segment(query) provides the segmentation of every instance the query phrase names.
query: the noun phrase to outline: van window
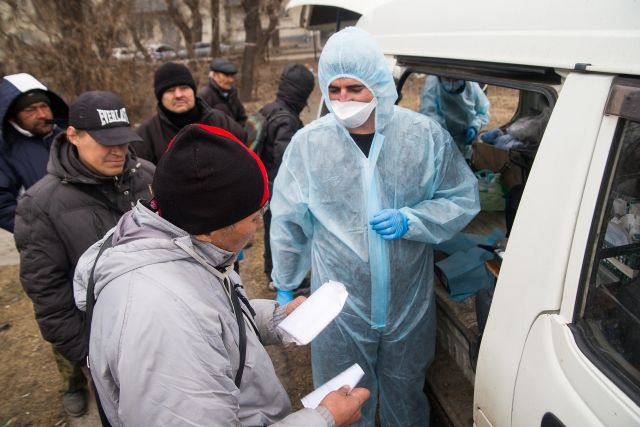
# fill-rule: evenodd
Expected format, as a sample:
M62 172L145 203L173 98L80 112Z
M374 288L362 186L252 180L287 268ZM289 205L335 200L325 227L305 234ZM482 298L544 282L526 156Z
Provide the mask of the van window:
M608 377L638 403L640 399L640 156L640 122L621 119L612 148L591 233L590 246L583 270L581 303L576 314L577 318L572 328L579 347Z

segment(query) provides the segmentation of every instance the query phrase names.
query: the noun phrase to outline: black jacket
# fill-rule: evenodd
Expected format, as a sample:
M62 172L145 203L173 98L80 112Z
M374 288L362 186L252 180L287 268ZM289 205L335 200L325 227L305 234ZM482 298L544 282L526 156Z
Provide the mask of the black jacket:
M202 98L209 106L223 112L232 118L241 125L245 124L247 117L245 109L238 97L237 89L234 87L228 91L223 91L216 83L209 79L208 84L202 87L198 91L198 97ZM229 94L225 97L222 93L226 93Z
M157 114L145 121L136 131L144 141L133 143L133 146L138 157L145 159L155 164L159 161L171 139L177 134L180 128L170 121L159 106L157 108ZM217 110L212 109L199 98L196 96L196 103L201 112L199 119L193 122L219 127L230 132L243 142L246 142L246 132L242 127L225 114Z
M314 76L303 64L290 64L283 71L280 80L275 101L266 105L260 110L267 120L267 134L261 156L267 172L270 184L272 185L281 164L284 152L294 134L304 125L299 118L299 114L307 104L307 100L314 88Z
M267 132L266 137L261 155L261 158L265 166L270 184L272 185L280 166L284 152L294 134L303 127L303 123L299 118L298 114L290 109L285 103L278 99L275 101L264 106L260 110L267 120Z
M122 214L130 209L141 198L149 199L148 186L151 182L155 167L148 162L137 158L133 152L128 155L124 173L118 177L99 176L87 169L79 160L75 147L69 143L64 132L53 141L47 175L29 189L19 201L16 213L14 236L20 255L20 273L22 286L33 302L36 319L44 338L53 344L56 350L75 365L83 364L86 354L84 313L76 308L73 291L73 276L76 264L86 249L98 240L115 225Z

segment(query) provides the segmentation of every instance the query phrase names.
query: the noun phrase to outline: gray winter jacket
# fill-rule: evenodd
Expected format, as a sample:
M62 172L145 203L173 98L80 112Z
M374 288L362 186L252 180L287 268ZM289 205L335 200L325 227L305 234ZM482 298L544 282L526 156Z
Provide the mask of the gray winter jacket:
M90 347L90 366L106 415L113 426L164 425L219 426L259 426L275 424L281 426L333 426L333 420L327 408L305 409L292 414L289 398L276 376L271 360L256 334L247 326L246 360L240 389L235 386L234 379L240 360L238 327L229 297L219 276L226 275L233 283L241 284L240 278L231 268L236 255L206 243L198 241L139 203L131 211L123 216L114 230L113 248L107 249L99 260L94 273L96 302L92 324ZM265 344L282 342L274 327L284 316L284 310L272 300L252 300L251 304L256 312L255 322ZM84 311L88 280L100 243L91 247L80 259L73 280L77 306Z

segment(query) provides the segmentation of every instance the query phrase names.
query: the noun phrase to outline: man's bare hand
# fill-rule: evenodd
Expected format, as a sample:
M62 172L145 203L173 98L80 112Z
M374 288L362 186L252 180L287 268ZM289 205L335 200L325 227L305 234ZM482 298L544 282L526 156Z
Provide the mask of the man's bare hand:
M306 300L307 298L303 296L299 296L290 302L286 304L285 308L285 312L288 316L292 312Z
M335 421L336 427L348 426L358 421L361 416L361 406L370 398L370 393L368 389L364 388L355 388L351 391L349 386L345 385L339 389L328 394L320 403L320 405L326 407L331 413Z

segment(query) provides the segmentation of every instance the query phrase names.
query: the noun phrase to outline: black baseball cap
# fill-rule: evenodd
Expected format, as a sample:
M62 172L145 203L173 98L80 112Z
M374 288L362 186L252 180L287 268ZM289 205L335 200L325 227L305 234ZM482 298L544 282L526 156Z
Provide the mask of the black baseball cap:
M88 132L100 145L111 146L126 144L142 140L131 128L124 103L120 96L114 93L106 91L89 91L81 94L71 105L69 109L69 125L77 129Z
M225 73L223 74L233 75L237 73L238 71L235 65L225 58L216 58L211 61L210 66L211 71Z

